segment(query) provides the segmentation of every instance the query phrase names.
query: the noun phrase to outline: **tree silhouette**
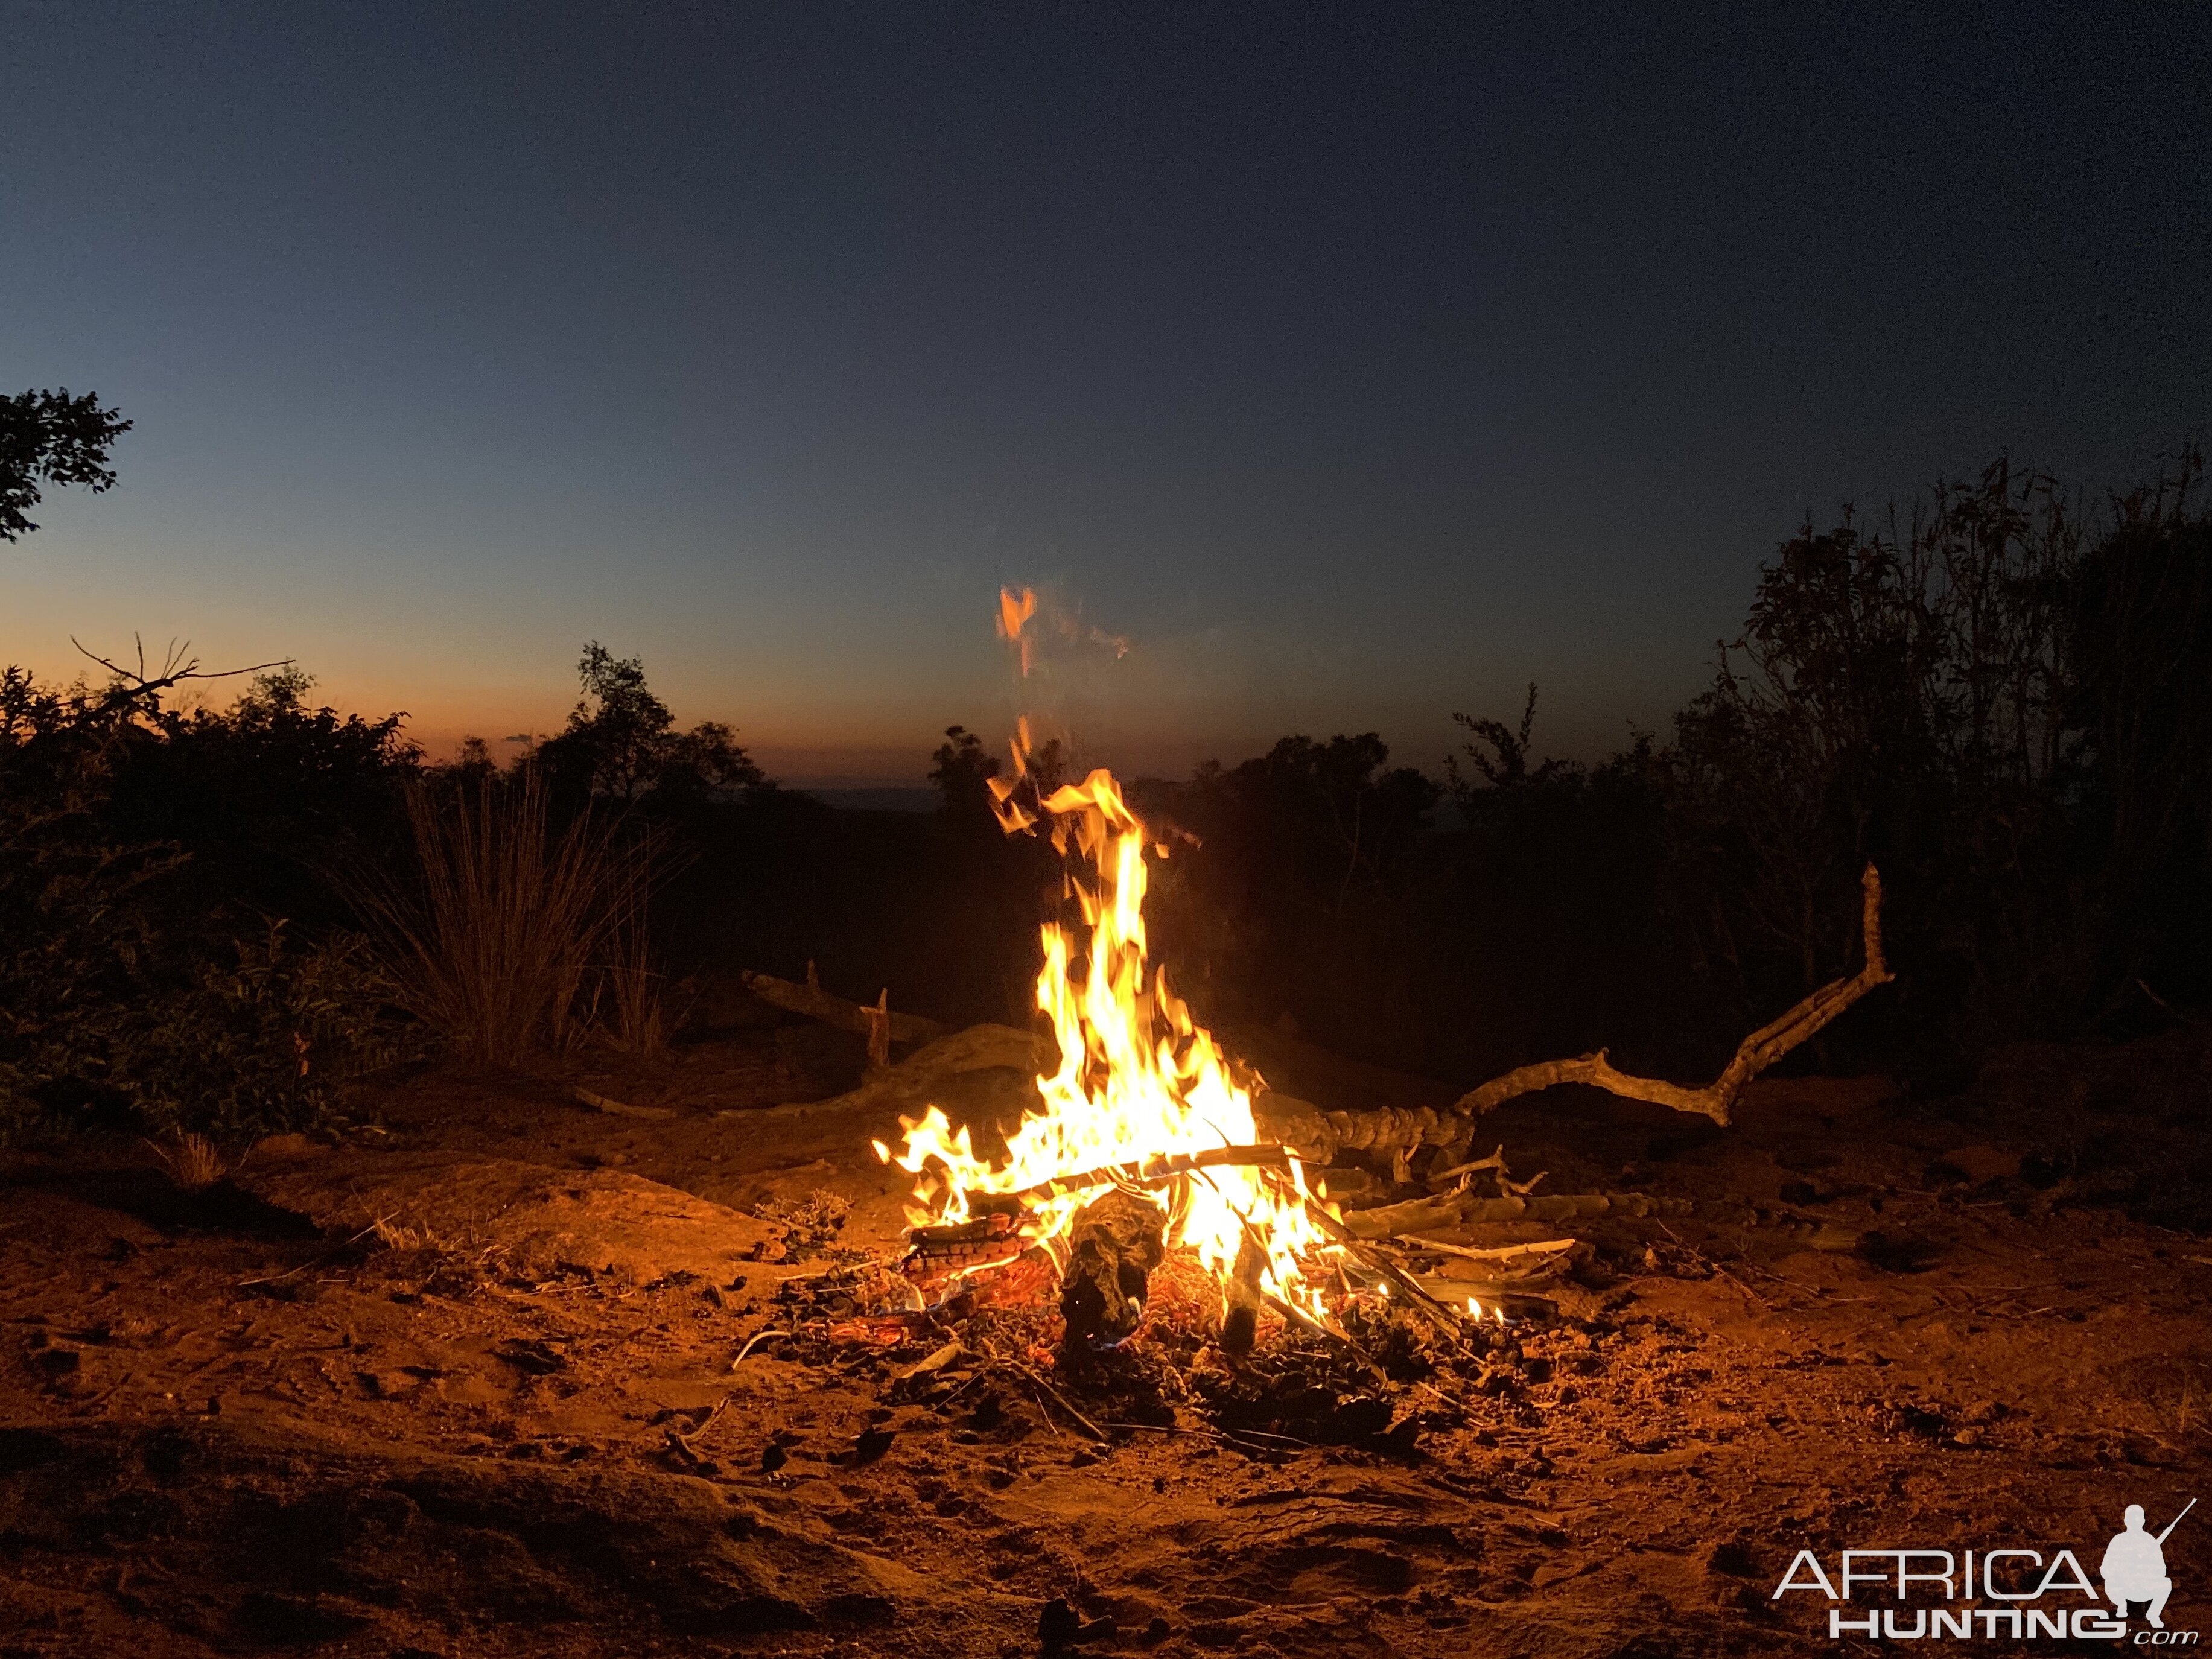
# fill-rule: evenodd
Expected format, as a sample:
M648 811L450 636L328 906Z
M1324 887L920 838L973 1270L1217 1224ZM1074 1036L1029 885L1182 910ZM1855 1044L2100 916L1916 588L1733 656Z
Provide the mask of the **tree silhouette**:
M703 799L720 788L761 786L766 776L736 740L733 728L721 722L704 721L688 731L677 730L672 713L647 685L641 659L618 659L595 640L586 644L577 667L583 693L562 733L541 746L538 757L556 773L585 779L589 793L629 802L651 795L664 802Z
M133 424L111 410L101 410L95 392L72 398L64 387L58 391L27 390L18 396L0 395L0 541L13 542L40 527L26 514L43 499L40 483L58 486L82 485L98 494L116 483L116 474L107 465L109 447Z

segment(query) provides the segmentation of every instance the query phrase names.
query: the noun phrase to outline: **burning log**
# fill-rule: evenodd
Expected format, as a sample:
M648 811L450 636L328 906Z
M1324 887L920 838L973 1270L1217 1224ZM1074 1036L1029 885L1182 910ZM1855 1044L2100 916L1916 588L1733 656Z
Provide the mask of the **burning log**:
M1015 1261L1028 1247L1028 1241L1020 1234L1018 1216L1008 1210L983 1213L965 1223L917 1227L908 1230L909 1253L898 1263L901 1273L916 1285L936 1283Z
M821 989L809 964L809 980L803 985L748 969L740 977L750 993L775 1006L875 1039L880 1030L886 1055L889 1042L919 1046L948 1034L946 1026L915 1015L890 1012L887 1006L887 989L873 1007L848 1000Z
M1249 1352L1256 1341L1258 1316L1266 1302L1261 1280L1267 1264L1267 1255L1257 1241L1248 1236L1240 1249L1224 1288L1225 1304L1219 1344L1224 1352L1237 1356Z
M1747 1084L1776 1060L1817 1033L1868 993L1893 979L1884 961L1881 927L1881 882L1875 867L1869 862L1862 875L1864 963L1858 975L1823 986L1775 1020L1747 1036L1715 1082L1698 1090L1619 1073L1609 1063L1606 1051L1520 1067L1466 1094L1456 1103L1456 1110L1474 1118L1516 1097L1568 1082L1587 1085L1621 1096L1707 1116L1722 1126L1730 1123L1733 1105Z
M1048 1199L1109 1185L1150 1185L1164 1182L1200 1170L1220 1168L1289 1168L1294 1149L1279 1145L1212 1147L1196 1153L1152 1158L1140 1164L1109 1166L1051 1178L1012 1195L1020 1200Z

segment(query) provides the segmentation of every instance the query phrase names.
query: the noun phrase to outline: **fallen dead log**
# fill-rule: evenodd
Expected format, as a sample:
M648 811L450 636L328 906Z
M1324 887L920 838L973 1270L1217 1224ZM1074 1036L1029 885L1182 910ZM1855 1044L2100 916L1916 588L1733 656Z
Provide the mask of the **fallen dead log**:
M1734 1103L1746 1085L1776 1060L1817 1033L1868 993L1893 979L1884 962L1881 927L1881 884L1876 868L1869 862L1862 875L1864 964L1857 975L1824 985L1775 1020L1747 1036L1719 1077L1711 1085L1696 1089L1620 1073L1610 1065L1606 1051L1520 1067L1461 1097L1455 1110L1474 1118L1516 1097L1563 1084L1583 1084L1621 1096L1707 1116L1722 1126L1730 1122Z
M1611 1217L1643 1218L1690 1216L1696 1207L1691 1200L1632 1194L1601 1194L1483 1197L1469 1192L1448 1194L1345 1213L1342 1225L1352 1237L1364 1240L1395 1239L1448 1227L1522 1221L1554 1222Z
M811 963L808 982L802 984L748 969L739 975L750 994L779 1008L872 1037L880 1030L887 1032L889 1042L907 1044L924 1044L948 1034L946 1026L916 1015L889 1011L886 993L874 1007L853 1002L823 990L814 979Z
M1428 1146L1463 1153L1475 1129L1471 1120L1451 1108L1385 1108L1364 1111L1328 1111L1307 1101L1263 1088L1253 1097L1255 1126L1294 1150L1306 1162L1327 1166L1346 1153L1389 1156L1400 1179L1407 1178L1407 1169L1412 1157Z

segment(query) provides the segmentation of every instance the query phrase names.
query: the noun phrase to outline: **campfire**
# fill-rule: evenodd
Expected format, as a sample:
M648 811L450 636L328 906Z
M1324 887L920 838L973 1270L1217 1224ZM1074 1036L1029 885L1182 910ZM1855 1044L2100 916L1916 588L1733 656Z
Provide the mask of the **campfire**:
M1060 1060L1036 1080L1038 1106L1006 1137L1006 1156L999 1161L978 1157L965 1127L956 1130L940 1109L904 1121L905 1139L897 1152L878 1141L878 1156L919 1176L908 1216L917 1224L915 1268L950 1264L950 1278L976 1270L943 1248L994 1241L1042 1246L1065 1275L1078 1248L1078 1235L1098 1200L1120 1194L1158 1213L1159 1246L1188 1251L1223 1285L1226 1311L1249 1315L1263 1298L1316 1320L1326 1318L1315 1275L1331 1255L1340 1254L1316 1219L1317 1197L1295 1152L1261 1135L1255 1116L1252 1087L1238 1081L1228 1056L1173 993L1164 968L1150 963L1143 909L1149 860L1168 852L1130 810L1113 775L1103 769L1041 794L1031 781L1024 742L1017 738L1012 780L992 779L1002 823L1012 834L1047 829L1066 868L1062 895L1073 918L1042 926L1036 1006L1050 1021ZM1100 1287L1114 1316L1142 1299ZM1127 1322L1097 1311L1098 1330L1111 1333ZM1146 1238L1119 1256L1150 1255Z
M1058 913L1041 926L1036 1030L985 1025L954 1034L916 1016L843 1001L820 988L750 974L746 982L768 1001L866 1033L875 1068L854 1103L899 1103L900 1142L872 1141L877 1158L912 1176L904 1254L784 1281L793 1323L763 1338L929 1347L896 1386L917 1398L958 1392L994 1370L1018 1373L1086 1432L1100 1429L1040 1371L1116 1391L1122 1430L1186 1424L1178 1403L1204 1402L1217 1429L1246 1437L1372 1440L1468 1419L1469 1395L1512 1392L1523 1364L1542 1371L1540 1324L1557 1308L1542 1291L1576 1274L1603 1277L1587 1240L1498 1237L1498 1224L1658 1221L1690 1214L1826 1237L1817 1219L1731 1200L1718 1206L1632 1192L1551 1194L1511 1176L1503 1150L1472 1155L1479 1119L1506 1100L1562 1084L1583 1085L1726 1123L1750 1080L1889 978L1881 951L1879 878L1864 872L1864 965L1749 1035L1714 1082L1698 1088L1620 1073L1603 1052L1518 1067L1443 1106L1330 1111L1275 1091L1200 1025L1151 956L1144 908L1153 860L1174 856L1174 839L1146 825L1106 769L1067 783L1049 775L1025 717L1016 726L1009 773L988 780L994 813L1007 835L1047 836L1061 860ZM1030 1083L1017 1122L985 1145L933 1094L971 1066L1018 1070ZM1034 594L1004 592L998 622L1026 678L1036 660ZM915 1051L892 1066L894 1041Z

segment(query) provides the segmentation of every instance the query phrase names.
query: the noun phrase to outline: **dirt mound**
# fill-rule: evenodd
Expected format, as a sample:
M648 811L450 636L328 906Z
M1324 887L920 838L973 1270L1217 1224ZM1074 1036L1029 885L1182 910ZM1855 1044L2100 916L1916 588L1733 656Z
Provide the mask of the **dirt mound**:
M600 1632L622 1628L734 1638L769 1632L884 1624L929 1599L929 1583L902 1565L841 1545L793 1501L771 1493L742 1498L707 1481L634 1468L545 1467L378 1449L376 1455L194 1420L118 1434L113 1425L0 1430L0 1541L9 1556L76 1548L89 1538L159 1549L167 1571L133 1581L125 1610L211 1642L291 1644L321 1641L374 1626L383 1638L447 1633L471 1626L540 1626L588 1620Z
M641 1177L616 1171L562 1170L510 1160L461 1161L446 1154L400 1155L380 1160L369 1174L356 1163L297 1164L246 1176L254 1192L270 1202L310 1217L329 1232L348 1236L378 1224L416 1243L463 1253L495 1256L505 1271L520 1277L548 1277L570 1267L644 1284L682 1271L720 1282L773 1232L763 1222L724 1206Z

